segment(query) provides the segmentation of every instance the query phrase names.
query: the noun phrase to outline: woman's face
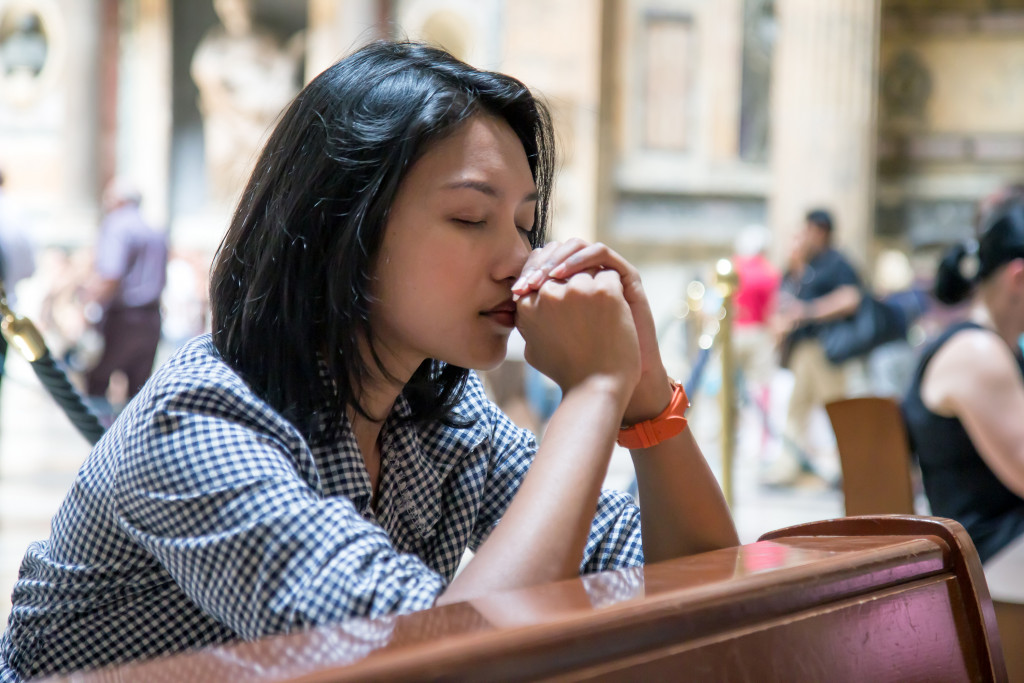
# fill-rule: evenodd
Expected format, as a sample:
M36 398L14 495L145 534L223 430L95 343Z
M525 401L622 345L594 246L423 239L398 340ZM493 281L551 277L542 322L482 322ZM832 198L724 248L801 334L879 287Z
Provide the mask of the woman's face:
M514 132L503 120L487 115L476 115L452 135L432 146L410 169L399 188L386 225L382 245L374 267L372 325L377 348L389 371L405 380L428 357L461 367L484 369L495 367L504 358L508 338L516 319L510 290L530 251L528 232L533 229L537 193L524 150Z

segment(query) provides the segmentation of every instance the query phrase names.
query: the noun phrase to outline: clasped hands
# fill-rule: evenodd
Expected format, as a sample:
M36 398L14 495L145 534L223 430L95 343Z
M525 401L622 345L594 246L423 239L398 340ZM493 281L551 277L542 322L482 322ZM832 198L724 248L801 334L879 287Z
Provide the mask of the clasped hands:
M637 270L617 253L602 243L590 243L575 238L564 242L552 242L532 252L511 290L517 301L517 326L526 342L525 357L529 363L554 380L565 393L588 381L606 382L623 397L624 409L622 423L628 425L657 416L671 400L671 390L658 347L653 316Z

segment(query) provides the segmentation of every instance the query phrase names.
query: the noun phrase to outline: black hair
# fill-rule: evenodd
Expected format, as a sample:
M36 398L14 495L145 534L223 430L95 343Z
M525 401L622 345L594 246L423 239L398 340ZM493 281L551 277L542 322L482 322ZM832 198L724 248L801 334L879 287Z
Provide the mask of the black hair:
M377 41L357 51L314 78L286 109L258 159L215 260L211 280L213 341L219 353L268 403L309 436L320 419L338 419L350 405L369 418L358 397L371 372L363 352L368 352L379 371L388 376L376 352L370 322L372 269L396 192L409 169L432 145L449 136L474 115L486 113L506 121L522 143L538 192L535 225L529 240L534 247L544 244L554 166L553 134L548 111L519 80L502 74L477 70L440 49L409 42ZM465 387L468 370L427 359L403 389L411 409L410 420L459 424L453 412Z
M954 304L964 300L973 292L977 284L988 279L1002 266L1018 258L1024 258L1024 196L1012 192L1008 198L994 208L983 220L978 240L971 240L953 245L944 255L939 264L935 284L935 296L941 303Z
M805 216L806 222L814 225L825 232L826 235L830 237L833 231L833 219L831 213L824 209L820 209L809 210Z

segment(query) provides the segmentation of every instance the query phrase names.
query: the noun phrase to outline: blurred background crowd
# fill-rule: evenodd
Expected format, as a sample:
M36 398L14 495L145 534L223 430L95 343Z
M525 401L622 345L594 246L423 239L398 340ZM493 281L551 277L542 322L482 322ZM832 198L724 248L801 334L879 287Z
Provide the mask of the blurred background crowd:
M560 154L554 235L604 241L639 266L650 294L671 369L691 390L694 426L713 443L723 428L714 402L723 387L715 336L721 319L714 264L728 256L739 276L733 332L738 367L741 444L761 486L835 488L840 471L822 406L827 399L858 394L900 396L907 388L918 348L964 310L940 306L928 295L938 258L947 245L975 234L979 202L1024 177L1024 0L173 0L0 0L0 242L9 304L38 323L52 350L109 420L158 361L185 340L208 329L206 286L209 265L261 141L283 105L314 75L354 47L380 36L432 41L476 66L512 73L540 93L553 109ZM905 318L904 335L839 363L805 352L780 354L794 328L851 313L848 289L892 302ZM514 419L539 432L558 399L557 389L525 364L514 340L507 363L486 378L492 393ZM807 279L830 253L828 286Z

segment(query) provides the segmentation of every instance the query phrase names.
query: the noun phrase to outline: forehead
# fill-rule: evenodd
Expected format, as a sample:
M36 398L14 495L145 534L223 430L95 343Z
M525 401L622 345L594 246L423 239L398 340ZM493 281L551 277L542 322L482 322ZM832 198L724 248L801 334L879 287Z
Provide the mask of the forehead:
M438 187L460 180L482 180L501 181L523 187L509 189L530 191L535 187L523 145L510 126L502 119L481 113L469 119L448 136L432 145L414 165L409 173L410 179L428 186Z

